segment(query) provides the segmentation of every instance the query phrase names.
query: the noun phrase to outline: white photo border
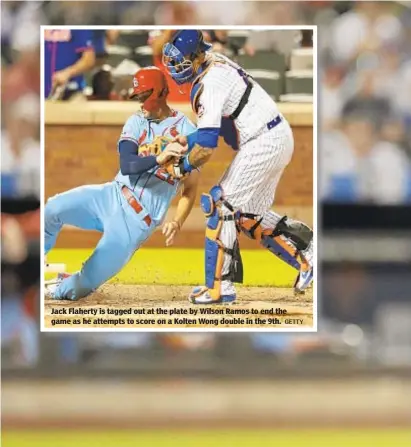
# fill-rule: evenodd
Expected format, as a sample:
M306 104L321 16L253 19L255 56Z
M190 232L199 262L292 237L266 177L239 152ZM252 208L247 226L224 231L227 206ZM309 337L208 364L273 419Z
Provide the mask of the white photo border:
M319 231L318 206L318 66L318 27L309 25L285 25L281 26L259 25L250 26L244 25L229 26L225 25L184 25L128 26L92 26L79 25L74 26L64 25L59 26L43 25L40 28L40 50L41 78L40 93L41 105L40 110L41 114L40 145L41 156L40 179L40 248L41 252L40 267L40 331L56 333L119 332L150 332L165 333L169 332L188 333L208 332L217 333L234 332L243 333L249 332L268 333L312 333L318 331L318 267L318 235ZM191 29L241 31L299 31L309 30L313 32L313 172L313 210L314 254L313 303L313 327L305 327L277 328L273 327L267 328L177 328L152 328L148 327L124 328L102 328L96 327L66 328L56 327L56 329L45 327L44 302L44 281L45 267L44 244L44 213L45 191L45 153L44 80L44 31L55 29L82 30L111 30L126 31L133 30L150 31Z

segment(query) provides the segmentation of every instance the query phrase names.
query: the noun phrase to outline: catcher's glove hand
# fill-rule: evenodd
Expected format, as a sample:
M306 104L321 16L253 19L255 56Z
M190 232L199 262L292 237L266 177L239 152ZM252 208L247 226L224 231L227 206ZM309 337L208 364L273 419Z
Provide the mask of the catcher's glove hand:
M158 156L166 147L172 140L171 139L164 136L158 136L154 138L154 140L150 143L144 144L138 147L138 155L141 156L146 156L153 155Z
M183 178L183 174L182 170L183 164L182 165L183 156L187 151L187 146L184 146L177 142L173 141L165 146L163 150L156 156L157 162L170 176L176 179L180 179Z

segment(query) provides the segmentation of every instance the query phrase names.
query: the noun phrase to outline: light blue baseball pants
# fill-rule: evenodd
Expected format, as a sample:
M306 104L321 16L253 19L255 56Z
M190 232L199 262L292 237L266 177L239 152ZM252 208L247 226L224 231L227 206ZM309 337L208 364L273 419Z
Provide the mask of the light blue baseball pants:
M126 265L135 252L152 233L156 227L153 221L149 227L143 219L148 213L144 210L139 214L128 204L121 191L121 185L115 182L98 185L92 185L79 187L57 195L48 200L45 207L45 251L46 255L54 246L58 235L64 224L71 225L87 230L99 230L103 235L89 259L84 264L81 271L62 281L58 286L54 294L54 299L62 299L77 300L89 294L116 274Z

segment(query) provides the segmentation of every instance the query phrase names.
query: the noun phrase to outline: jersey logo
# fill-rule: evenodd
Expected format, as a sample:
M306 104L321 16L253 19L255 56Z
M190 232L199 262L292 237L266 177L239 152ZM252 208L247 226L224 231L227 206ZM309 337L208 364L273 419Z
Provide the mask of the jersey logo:
M178 136L179 134L176 127L174 126L172 127L171 127L170 131L170 135L174 138Z

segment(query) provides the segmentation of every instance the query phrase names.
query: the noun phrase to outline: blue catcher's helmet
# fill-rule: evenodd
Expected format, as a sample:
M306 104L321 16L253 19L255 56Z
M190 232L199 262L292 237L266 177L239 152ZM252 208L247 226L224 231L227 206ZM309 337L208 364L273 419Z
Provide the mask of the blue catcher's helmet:
M163 46L163 63L170 75L177 84L183 84L191 81L194 75L193 60L201 53L211 49L212 45L205 42L201 31L197 30L180 30L174 35L170 41Z

